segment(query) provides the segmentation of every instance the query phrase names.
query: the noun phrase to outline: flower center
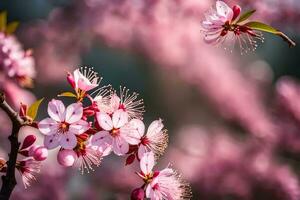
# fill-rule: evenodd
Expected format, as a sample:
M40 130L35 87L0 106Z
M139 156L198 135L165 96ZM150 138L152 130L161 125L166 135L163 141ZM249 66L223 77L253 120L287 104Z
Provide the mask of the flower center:
M66 133L69 129L69 124L66 122L61 122L59 127L59 131L62 133Z
M126 108L124 104L120 104L119 106L119 110L120 109L124 111L126 111Z
M153 172L152 172L148 174L143 176L143 179L145 183L149 183L152 182L153 179L159 175L159 171L155 171Z
M112 137L116 137L120 135L120 130L116 128L113 128L110 133Z
M141 144L145 146L149 144L151 142L149 140L146 136L141 139Z

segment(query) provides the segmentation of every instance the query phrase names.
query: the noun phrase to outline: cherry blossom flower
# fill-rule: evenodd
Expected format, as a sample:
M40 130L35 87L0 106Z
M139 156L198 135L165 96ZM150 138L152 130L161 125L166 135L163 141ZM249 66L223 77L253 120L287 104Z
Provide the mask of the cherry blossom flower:
M94 171L93 167L92 166L94 165L98 167L100 165L102 157L102 154L97 147L91 145L90 138L89 140L87 135L87 137L79 137L81 136L77 137L77 145L74 149L74 150L77 155L77 157L74 164L75 167L78 167L82 174L83 174L86 170L88 174L90 170Z
M86 91L87 92L94 89L99 86L100 83L102 79L102 77L99 77L97 72L93 71L92 68L84 67L80 67L82 68L77 69L72 73L74 74L68 73L67 78L68 81L71 86L75 89L78 101L79 99L81 102L86 95Z
M145 111L144 108L144 104L142 99L138 99L138 93L134 92L131 94L129 93L129 89L126 89L126 87L120 87L120 95L118 96L116 91L115 91L111 94L109 99L101 99L96 101L101 112L102 111L108 113L112 113L117 110L122 110L128 113L128 114L131 119L135 118L142 119L142 116Z
M162 155L164 152L168 144L168 138L167 129L163 130L164 125L163 124L161 119L153 121L149 126L147 131L144 135L145 130L145 126L143 122L141 120L137 119L133 119L128 123L124 129L128 128L129 135L130 139L136 141L131 143L137 143L138 145L138 158L142 158L144 153L152 151L157 157Z
M106 152L109 151L113 150L116 155L123 155L127 153L129 149L129 144L136 144L131 139L129 135L128 134L128 128L124 129L124 124L125 126L128 122L129 117L127 113L121 110L117 110L111 116L103 112L101 112L97 113L96 117L98 122L100 126L103 130L99 132L92 136L91 143L94 146L99 146L101 151L106 151L105 155L109 154Z
M216 9L212 9L205 14L205 19L202 23L203 31L205 35L204 40L206 43L215 45L218 44L222 44L224 47L224 49L230 48L231 52L235 45L236 40L238 42L241 52L241 53L250 51L254 51L257 47L257 41L263 41L262 33L253 29L246 25L242 25L236 20L240 14L241 10L239 6L236 5L231 9L225 2L221 1L216 1Z
M25 188L29 187L31 182L35 180L35 174L36 174L40 172L41 162L37 161L32 158L28 158L21 160L16 163L16 167L21 174L23 183Z
M53 149L60 145L63 149L73 149L77 144L77 140L76 136L83 133L90 128L89 123L81 119L83 114L83 108L81 103L74 103L65 108L64 104L59 100L54 99L48 103L48 111L49 117L39 122L38 127L41 133L45 135L44 142L45 147L49 149Z
M143 156L140 162L141 173L137 173L144 181L146 185L145 188L146 197L152 200L160 200L169 199L176 200L191 199L191 190L189 185L183 181L178 173L171 168L168 167L160 171L152 171L155 164L155 161L153 152L146 152Z

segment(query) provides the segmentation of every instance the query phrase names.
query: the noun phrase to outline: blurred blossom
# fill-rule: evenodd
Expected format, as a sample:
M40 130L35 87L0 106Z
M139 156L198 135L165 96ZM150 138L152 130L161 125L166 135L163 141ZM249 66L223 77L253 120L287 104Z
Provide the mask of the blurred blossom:
M190 127L185 127L182 131L178 132L177 146L172 149L169 154L169 159L178 161L174 165L183 172L183 176L187 175L192 183L194 188L198 191L199 198L205 200L231 198L250 200L254 199L259 200L271 199L276 200L296 200L300 198L299 188L300 188L297 176L287 165L277 162L269 151L265 146L251 140L243 142L232 138L222 129L212 131L204 131L201 127L194 126ZM201 149L197 152L190 151L191 149Z
M0 31L0 71L4 73L4 75L8 77L13 79L22 86L32 86L32 80L35 76L35 65L34 60L31 54L31 50L23 51L21 43L12 35L6 35Z
M269 22L283 26L286 26L286 28L293 29L299 31L299 20L296 20L299 18L300 14L300 8L299 1L297 0L288 0L284 1L278 0L248 0L242 1L230 0L231 3L241 3L249 9L256 9L257 11L257 18L265 20Z

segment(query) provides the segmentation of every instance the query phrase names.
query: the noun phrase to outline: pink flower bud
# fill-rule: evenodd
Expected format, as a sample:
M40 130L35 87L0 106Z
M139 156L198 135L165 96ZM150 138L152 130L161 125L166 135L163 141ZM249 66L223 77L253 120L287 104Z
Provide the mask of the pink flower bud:
M28 148L29 147L36 141L36 137L33 135L29 135L27 136L26 136L24 140L22 145L21 150L24 149Z
M73 75L68 72L67 75L67 79L68 83L73 87L71 88L75 88L75 83Z
M31 156L37 161L42 161L46 159L48 155L48 151L45 147L39 146L33 145L35 146L32 146L29 150L29 156Z
M125 165L129 165L133 163L135 159L135 155L133 154L132 154L127 157Z
M232 9L233 10L233 14L232 21L233 21L239 16L241 11L241 7L238 5L234 5Z
M141 188L137 188L133 190L131 194L131 200L144 200L145 193L143 189Z
M27 113L27 105L21 103L19 111L19 114L21 117L25 117Z
M34 155L35 150L41 146L37 145L33 145L29 148L28 152L28 156L29 156L33 157Z
M57 155L57 159L59 164L66 167L69 167L73 165L77 157L76 153L72 150L64 149L65 150L60 150Z

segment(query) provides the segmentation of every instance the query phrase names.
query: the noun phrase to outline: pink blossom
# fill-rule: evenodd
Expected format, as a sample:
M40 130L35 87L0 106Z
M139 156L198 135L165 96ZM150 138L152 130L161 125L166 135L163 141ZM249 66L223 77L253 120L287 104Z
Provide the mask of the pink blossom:
M146 152L143 156L140 162L141 173L137 173L144 181L146 185L146 197L152 200L156 200L171 199L175 200L190 199L191 197L191 191L189 185L184 182L177 173L174 169L168 167L160 171L152 171L155 164L154 156L153 152Z
M73 149L77 156L73 166L78 167L82 174L86 171L88 174L90 171L94 171L93 166L99 167L101 162L102 156L102 152L96 147L91 144L91 138L86 134L82 134L77 137L77 146Z
M81 103L74 103L69 105L66 109L62 101L53 99L48 105L48 111L49 117L39 122L38 127L41 133L45 135L44 142L45 146L49 149L53 149L60 145L63 149L73 149L77 145L77 141L76 136L83 133L89 129L89 123L81 119L83 114L83 108Z
M111 95L109 99L102 99L104 98L98 99L94 99L97 103L100 110L101 111L108 113L112 113L117 110L119 110L119 109L124 111L128 114L131 119L135 118L142 119L143 113L145 112L144 108L144 104L142 99L138 99L138 93L134 92L131 94L129 93L129 89L126 89L126 87L120 87L120 92L119 97L116 91Z
M236 5L231 9L227 4L222 1L216 1L216 9L212 9L205 14L205 19L202 23L203 31L205 34L204 40L206 43L215 45L218 44L222 44L225 49L229 49L232 51L235 45L236 40L240 47L241 53L255 50L257 46L257 40L262 41L264 40L261 32L253 30L245 25L241 25L234 20L237 19L241 11L240 7Z
M97 113L97 120L100 126L100 127L104 130L97 133L93 136L92 135L91 144L95 146L99 146L102 150L108 151L113 150L116 155L123 155L127 153L129 149L129 144L133 143L132 142L128 134L128 129L123 127L128 123L128 120L129 117L127 113L121 110L116 110L112 115L112 117L106 113L102 112Z
M91 68L83 67L84 68L77 69L73 72L73 76L75 85L75 89L77 90L79 89L83 91L88 91L93 89L97 87L98 86L101 79L101 78L98 77L98 73L93 71Z
M145 132L145 126L143 122L141 120L137 119L133 119L127 124L125 128L128 128L128 134L131 140L132 140L131 144L138 144L138 158L142 158L144 153L152 151L157 156L159 156L163 154L168 144L168 139L167 130L163 130L164 125L163 124L161 119L153 121L149 126L146 134L144 134Z
M16 167L19 171L21 174L24 186L25 186L26 189L34 179L35 181L35 174L40 172L41 162L37 161L32 158L28 158L24 159L19 162L17 162Z
M225 23L231 22L233 15L233 11L227 4L222 1L216 1L216 9L211 9L205 16L205 20L202 22L202 26L205 30L205 36L204 41L210 44L213 43L217 43L220 39L222 34L221 34L224 28Z

